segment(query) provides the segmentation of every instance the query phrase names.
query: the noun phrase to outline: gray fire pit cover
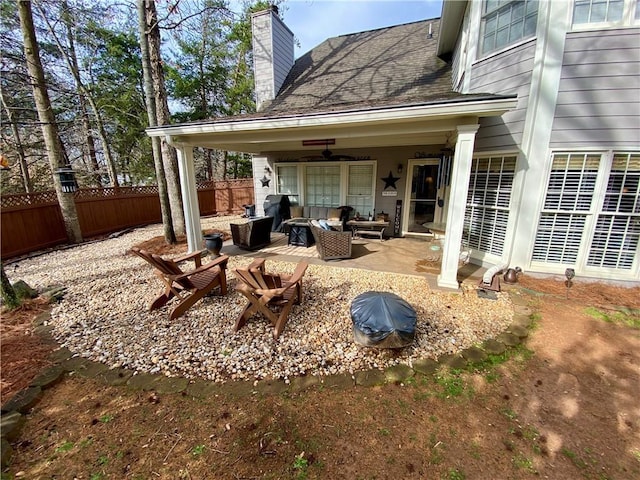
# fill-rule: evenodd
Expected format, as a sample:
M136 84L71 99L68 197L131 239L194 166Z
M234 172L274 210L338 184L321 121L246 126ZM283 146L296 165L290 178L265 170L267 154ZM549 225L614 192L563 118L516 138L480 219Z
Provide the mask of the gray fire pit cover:
M355 341L361 345L380 348L400 348L411 344L415 338L416 318L416 312L407 302L397 295L387 292L381 292L369 291L357 296L352 302L350 311L353 324Z

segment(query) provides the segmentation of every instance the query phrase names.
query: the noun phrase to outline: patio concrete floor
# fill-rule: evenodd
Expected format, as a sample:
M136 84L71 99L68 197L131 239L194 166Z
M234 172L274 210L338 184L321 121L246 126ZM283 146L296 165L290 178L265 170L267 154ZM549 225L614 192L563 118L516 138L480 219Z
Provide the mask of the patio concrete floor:
M257 251L250 251L241 249L233 244L230 239L223 244L221 254L266 258L282 261L298 262L303 259L312 264L323 264L339 267L424 276L433 290L439 289L436 281L440 268L441 251L441 241L430 238L390 238L382 240L367 238L353 238L351 259L324 261L318 258L316 246L307 247L287 245L287 236L282 233L271 232L271 245ZM487 269L470 263L460 268L458 275L458 280L463 281L471 279L477 283Z

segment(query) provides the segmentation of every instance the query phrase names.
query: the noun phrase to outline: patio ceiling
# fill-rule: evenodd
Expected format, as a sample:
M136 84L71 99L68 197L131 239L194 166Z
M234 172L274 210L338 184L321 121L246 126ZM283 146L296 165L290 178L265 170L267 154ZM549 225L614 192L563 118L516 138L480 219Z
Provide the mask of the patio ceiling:
M493 95L485 99L476 97L471 100L359 110L280 116L234 117L226 119L148 128L147 133L151 136L170 136L172 144L188 147L203 147L258 154L269 152L315 150L319 147L302 147L302 140L331 138L336 140L333 149L384 147L435 144L444 144L458 125L476 124L481 117L499 116L516 106L517 100L515 96L497 97Z

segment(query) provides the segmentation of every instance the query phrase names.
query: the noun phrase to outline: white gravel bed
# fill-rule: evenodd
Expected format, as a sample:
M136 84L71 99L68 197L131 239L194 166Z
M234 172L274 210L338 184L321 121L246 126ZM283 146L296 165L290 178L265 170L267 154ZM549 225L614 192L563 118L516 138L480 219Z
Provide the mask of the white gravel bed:
M168 321L168 308L148 313L147 306L163 287L151 267L141 259L126 253L131 246L163 233L158 225L135 230L120 237L53 252L10 265L6 270L12 281L22 279L39 290L55 285L63 285L68 289L62 301L53 308L51 320L58 343L80 356L105 363L113 368L122 367L137 371L212 380L280 378L285 379L304 374L323 375L386 367L399 363L409 364L419 358L436 358L444 354L452 354L501 333L512 321L513 309L507 294L498 294L498 300L479 299L474 291L467 294L433 292L424 277L376 272L321 265L310 265L304 278L302 305L294 306L284 331L278 340L273 339L269 321L256 315L237 333L233 332L234 323L246 301L234 288L236 281L232 268L248 264L252 259L244 257L230 257L228 274L229 290L227 296L210 296L200 301L183 316L174 321ZM394 292L412 305L418 314L416 340L412 346L396 351L366 348L354 343L349 311L351 299L369 290ZM229 221L238 217L203 218L203 228L227 230ZM268 259L266 263L267 271L292 273L296 264Z

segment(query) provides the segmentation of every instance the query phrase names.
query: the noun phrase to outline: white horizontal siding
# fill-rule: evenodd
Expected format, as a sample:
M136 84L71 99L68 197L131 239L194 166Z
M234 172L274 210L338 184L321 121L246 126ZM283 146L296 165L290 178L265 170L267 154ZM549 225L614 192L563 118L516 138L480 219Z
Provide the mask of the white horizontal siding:
M531 74L534 66L535 40L523 44L475 63L472 68L472 77L470 83L471 93L518 94L518 103L517 107L498 118L485 118L480 120L480 128L476 137L475 151L485 151L517 147L521 142L530 90Z
M562 71L550 144L551 148L558 149L581 147L591 147L626 148L640 145L640 28L567 33Z

